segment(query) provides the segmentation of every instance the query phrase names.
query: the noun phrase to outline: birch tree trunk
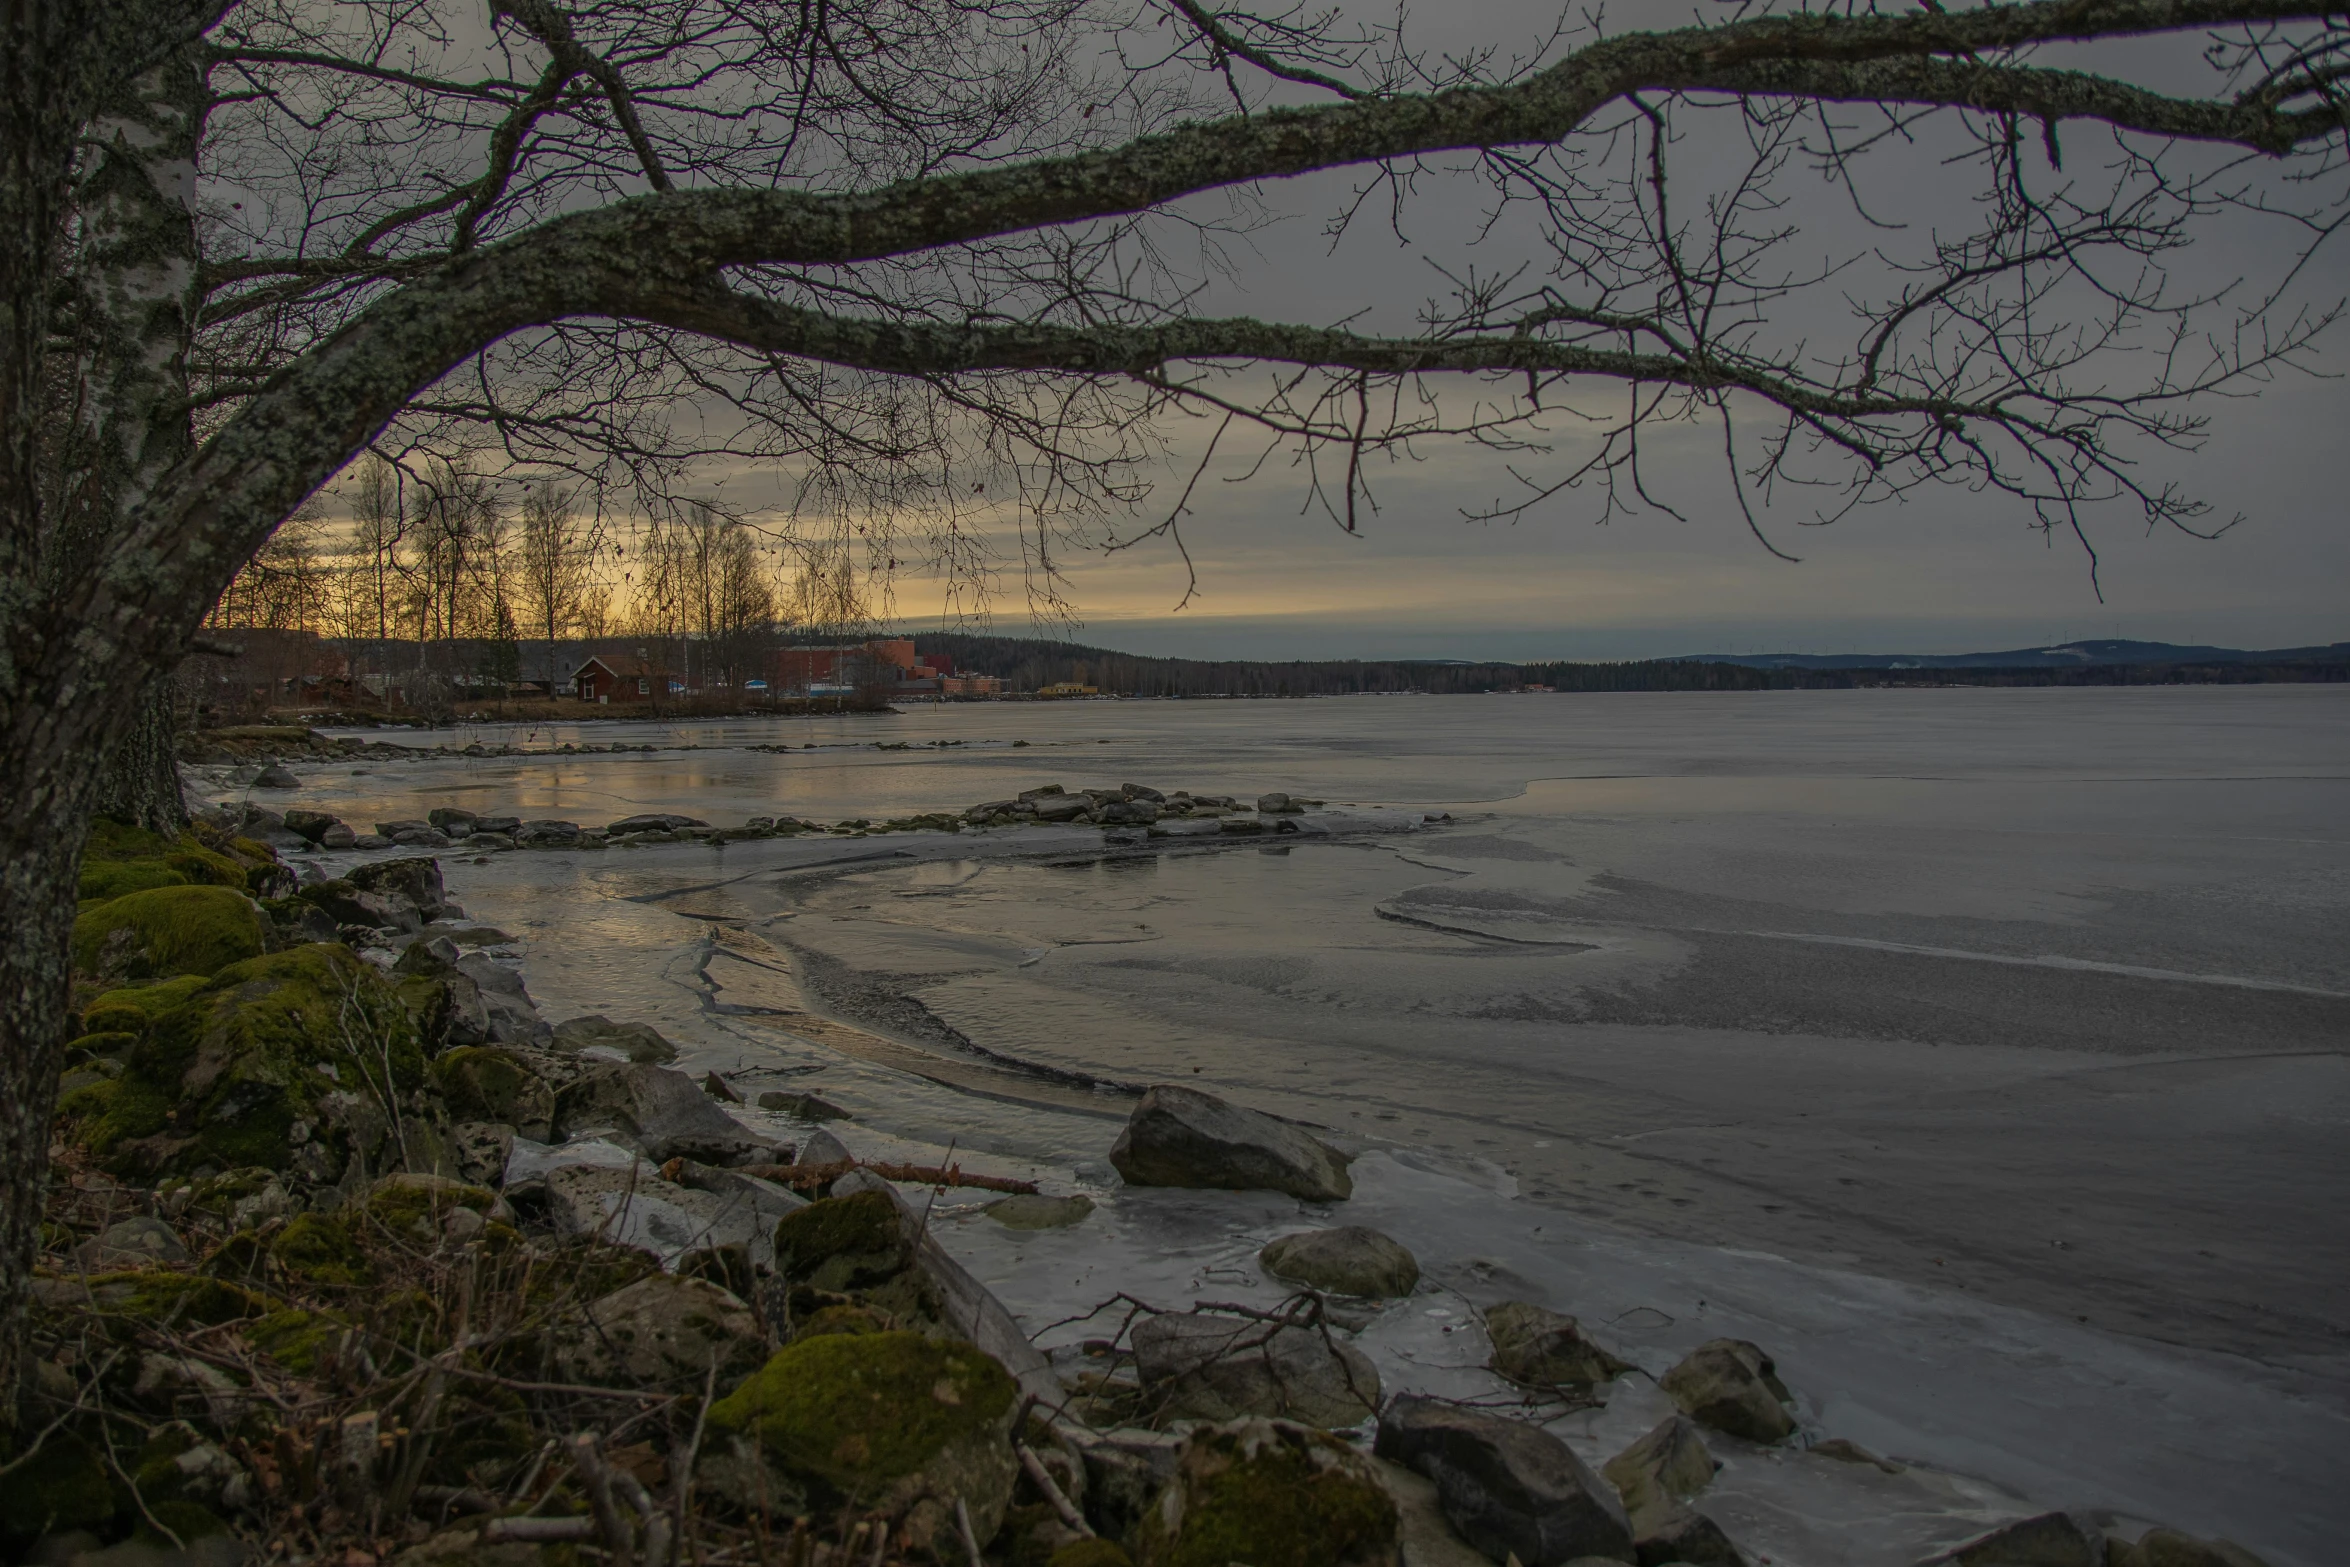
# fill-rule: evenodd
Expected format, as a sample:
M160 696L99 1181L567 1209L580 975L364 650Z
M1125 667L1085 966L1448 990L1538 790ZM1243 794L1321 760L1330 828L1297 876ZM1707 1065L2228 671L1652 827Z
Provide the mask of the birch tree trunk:
M186 361L200 289L192 197L207 94L196 8L164 2L93 16L60 0L20 0L0 16L0 294L7 367L0 389L0 590L7 648L0 664L0 1043L0 1323L17 1318L47 1194L49 1126L71 999L70 934L82 846L100 798L146 825L176 828L183 819L160 668L122 659L105 631L77 613L95 578L145 564L112 558L126 517L192 448ZM12 1395L22 1376L20 1339L0 1332L0 1391ZM128 80L107 76L132 49L151 65ZM0 1424L12 1419L17 1400L0 1396Z

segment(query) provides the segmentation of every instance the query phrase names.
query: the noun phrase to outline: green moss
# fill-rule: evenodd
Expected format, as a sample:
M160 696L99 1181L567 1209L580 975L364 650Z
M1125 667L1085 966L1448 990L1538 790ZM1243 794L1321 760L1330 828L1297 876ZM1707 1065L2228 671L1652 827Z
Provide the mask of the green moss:
M493 1192L427 1176L395 1175L386 1177L348 1207L354 1217L407 1241L437 1239L444 1217L456 1206L486 1213L496 1202Z
M1237 1561L1256 1567L1328 1567L1393 1559L1397 1527L1396 1505L1381 1486L1340 1459L1352 1452L1325 1434L1251 1421L1238 1428L1197 1432L1176 1485L1184 1487L1179 1528L1169 1534L1166 1501L1146 1512L1135 1533L1135 1559L1144 1567L1225 1567Z
M824 1290L839 1291L867 1287L902 1272L910 1256L896 1205L886 1193L865 1190L846 1197L822 1199L787 1215L776 1226L773 1243L778 1268L788 1279Z
M83 908L132 893L161 887L187 885L190 879L159 859L121 862L102 862L83 866L77 886L77 897Z
M543 1125L551 1119L554 1107L553 1094L518 1055L492 1045L452 1049L433 1062L432 1073L454 1120L496 1122L521 1127Z
M92 1302L104 1312L149 1322L168 1322L182 1327L211 1326L266 1314L268 1303L253 1292L221 1280L158 1269L106 1274L90 1281Z
M84 863L157 858L174 849L174 841L148 830L102 816L93 818L83 852Z
M248 868L228 856L195 844L192 840L184 840L179 848L163 857L163 863L191 884L244 888L248 882Z
M270 1243L269 1255L290 1274L309 1283L359 1287L372 1282L372 1271L365 1253L349 1230L338 1218L309 1212L295 1217Z
M121 1058L138 1043L138 1034L126 1031L108 1031L84 1034L69 1041L66 1047L66 1060L77 1064L99 1059Z
M1089 1538L1073 1542L1055 1551L1048 1560L1047 1567L1134 1567L1132 1559L1123 1547L1111 1541L1098 1538Z
M350 1325L344 1318L330 1312L288 1308L264 1316L246 1329L246 1336L254 1346L297 1375L307 1376L316 1372L327 1353Z
M754 1437L785 1472L847 1498L918 1471L952 1441L981 1434L1003 1418L1017 1396L1017 1385L996 1361L968 1343L941 1342L910 1332L863 1335L836 1334L813 1338L784 1349L708 1412L712 1427Z
M832 1304L823 1306L804 1317L795 1318L793 1332L795 1342L828 1335L863 1335L884 1332L884 1326L870 1311L852 1304Z
M92 1032L143 1032L155 1019L183 1004L209 983L204 975L186 975L143 985L106 991L89 1004L83 1015L83 1028Z
M133 973L211 975L232 964L258 956L266 947L266 931L259 912L245 895L227 888L207 886L167 886L131 893L97 905L76 917L72 941L76 967L86 973L97 973L102 958L113 959L107 944L117 931L130 931L133 939L128 961Z
M174 1536L183 1543L229 1532L226 1523L208 1509L196 1503L184 1500L170 1500L148 1505L133 1538L144 1544L160 1548L171 1548Z
M121 1173L143 1175L202 1167L286 1169L293 1160L295 1121L318 1122L318 1099L339 1087L374 1098L410 1093L424 1082L424 1056L413 1026L380 973L339 944L319 942L230 965L154 1020L127 1058L125 1074L99 1119L83 1118L77 1136ZM118 997L145 997L149 991L113 992L92 1010L112 1009ZM349 1150L334 1146L335 1166Z
M101 1458L91 1447L69 1431L52 1432L38 1450L0 1476L0 1538L23 1542L43 1535L77 1529L102 1529L118 1510L110 1478Z

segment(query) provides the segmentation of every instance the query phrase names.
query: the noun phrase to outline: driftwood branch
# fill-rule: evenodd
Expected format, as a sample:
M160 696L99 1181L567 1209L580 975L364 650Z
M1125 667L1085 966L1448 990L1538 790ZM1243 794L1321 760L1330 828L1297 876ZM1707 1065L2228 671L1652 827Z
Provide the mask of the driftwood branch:
M853 1170L863 1169L890 1181L936 1186L975 1189L1019 1195L1036 1195L1039 1189L1034 1182L1010 1178L965 1173L959 1165L926 1166L880 1161L849 1160L818 1164L757 1165L741 1167L739 1173L802 1190L823 1187Z

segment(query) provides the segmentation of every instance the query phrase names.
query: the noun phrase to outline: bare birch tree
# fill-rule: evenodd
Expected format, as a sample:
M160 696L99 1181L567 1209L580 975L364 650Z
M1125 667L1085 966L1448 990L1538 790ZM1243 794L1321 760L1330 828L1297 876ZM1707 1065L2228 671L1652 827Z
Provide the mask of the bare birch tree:
M1019 573L1049 602L1061 554L1114 528L1179 530L1187 496L1151 493L1173 420L1200 420L1207 456L1292 463L1339 522L1355 523L1379 463L1452 441L1492 452L1491 515L1576 497L1598 510L1659 499L1650 433L1677 424L1708 433L1750 512L1808 486L1818 514L1951 484L2086 540L2098 509L2203 532L2226 523L2182 484L2175 457L2203 436L2203 406L2296 366L2338 314L2350 14L2293 0L2070 0L1909 10L1751 6L1659 32L1610 33L1578 11L1528 53L1422 51L1405 31L1175 0L898 0L816 9L759 0L492 0L488 10L375 0L17 0L0 18L0 804L0 1312L20 1299L40 1212L79 845L110 756L130 758L109 804L163 822L176 807L151 700L225 586L286 515L365 452L492 449L497 466L629 492L647 514L673 506L708 460L768 467L818 516L848 515L883 568L918 548L956 572L989 572L985 528L1016 518ZM1417 191L1465 184L1481 194L1487 259L1353 322L1203 315L1192 266L1335 170L1356 181L1331 223L1406 223ZM2217 226L2260 232L2261 276L2208 289L2178 270ZM1888 185L1935 180L1935 222L1869 228ZM1824 192L1846 204L1861 236L1826 254L1801 213Z

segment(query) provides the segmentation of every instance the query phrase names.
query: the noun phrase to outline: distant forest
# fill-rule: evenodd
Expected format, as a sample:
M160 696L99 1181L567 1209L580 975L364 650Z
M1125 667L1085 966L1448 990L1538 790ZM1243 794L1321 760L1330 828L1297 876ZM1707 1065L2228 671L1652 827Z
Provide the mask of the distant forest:
M1149 657L1051 640L956 633L915 633L917 646L926 661L949 659L961 670L1003 677L1009 690L1033 691L1062 682L1096 686L1105 694L1162 697L1288 697L1385 693L1481 693L1546 687L1559 691L1740 691L1929 686L2074 686L2350 682L2350 662L2338 657L2265 662L2101 664L2082 667L1981 667L1830 670L1763 668L1713 661L1486 663L1333 660L1321 661L1203 660Z

